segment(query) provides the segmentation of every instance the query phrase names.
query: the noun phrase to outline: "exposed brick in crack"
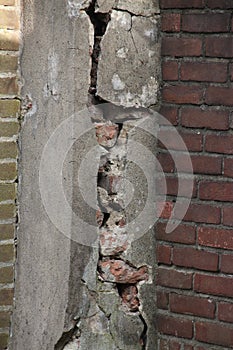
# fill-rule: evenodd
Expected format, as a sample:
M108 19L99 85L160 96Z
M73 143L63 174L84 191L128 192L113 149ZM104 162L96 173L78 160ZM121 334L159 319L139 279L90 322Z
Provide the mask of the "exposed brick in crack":
M61 337L56 344L54 348L54 350L63 350L68 343L76 341L77 343L80 336L80 331L78 327L78 324L79 320L75 320L77 321L74 321L74 327L68 331L63 333Z

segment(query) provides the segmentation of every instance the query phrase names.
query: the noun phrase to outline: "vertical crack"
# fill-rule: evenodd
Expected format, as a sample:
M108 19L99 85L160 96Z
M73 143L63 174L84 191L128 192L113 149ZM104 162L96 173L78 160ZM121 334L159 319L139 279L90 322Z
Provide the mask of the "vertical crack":
M97 87L97 78L98 64L99 58L101 51L101 41L106 31L107 27L108 24L111 19L111 17L110 13L105 13L95 12L96 6L96 0L93 0L86 12L90 19L93 25L94 29L94 44L91 55L92 59L91 76L91 81L89 90L89 94L96 95Z

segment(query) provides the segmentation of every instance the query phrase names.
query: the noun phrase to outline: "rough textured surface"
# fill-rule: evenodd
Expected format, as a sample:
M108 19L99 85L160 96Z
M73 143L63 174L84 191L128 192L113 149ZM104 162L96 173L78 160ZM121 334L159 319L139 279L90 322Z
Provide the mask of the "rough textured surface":
M41 201L39 186L39 168L42 151L50 135L61 122L72 115L75 111L83 108L87 102L88 95L90 62L89 49L89 33L93 33L89 17L83 12L81 17L69 19L68 8L65 1L58 1L42 3L38 0L33 2L24 1L24 48L22 58L22 68L24 83L22 94L24 100L23 119L20 146L21 155L20 166L20 218L16 289L16 307L13 320L13 340L12 349L53 349L63 332L73 327L73 320L82 303L82 293L81 280L85 267L89 260L90 248L81 246L62 235L49 220ZM63 170L70 180L70 184L67 190L75 208L75 200L72 195L75 170L71 162ZM79 143L79 155L83 152ZM71 235L73 230L71 220Z
M159 52L158 33L158 18L155 16L147 18L140 16L132 16L127 12L113 10L111 14L111 20L108 25L106 33L101 42L101 52L98 69L98 76L97 93L100 97L109 102L127 107L138 107L136 106L149 107L157 103L158 83Z

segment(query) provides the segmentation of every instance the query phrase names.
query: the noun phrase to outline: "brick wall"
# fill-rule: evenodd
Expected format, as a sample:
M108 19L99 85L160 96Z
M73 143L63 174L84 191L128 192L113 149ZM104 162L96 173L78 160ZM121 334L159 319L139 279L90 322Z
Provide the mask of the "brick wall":
M14 243L15 231L15 226L17 215L16 201L17 173L17 137L19 129L19 124L18 119L20 104L19 100L18 69L19 43L19 3L15 0L0 0L0 99L0 350L5 349L7 345L9 336L10 322L13 300L13 289L14 271L15 249Z
M190 207L182 223L172 234L165 234L165 226L174 203L177 180L175 165L167 149L161 148L159 158L167 177L168 194L166 207L156 228L158 273L157 288L159 346L159 350L179 350L229 349L233 347L233 204L233 136L232 132L233 82L233 23L232 18L233 0L160 0L162 36L162 63L163 79L161 112L172 122L183 136L191 156L195 177L193 196ZM182 152L177 150L177 157L182 158Z

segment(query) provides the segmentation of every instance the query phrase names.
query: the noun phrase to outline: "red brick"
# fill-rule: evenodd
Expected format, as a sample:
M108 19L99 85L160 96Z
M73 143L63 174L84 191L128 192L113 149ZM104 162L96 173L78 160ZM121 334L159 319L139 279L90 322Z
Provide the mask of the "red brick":
M233 106L233 88L220 87L216 87L213 86L209 87L208 87L206 91L206 97L205 99L207 104L212 105L218 105Z
M162 291L158 291L157 294L157 307L160 309L168 309L169 299L169 293Z
M14 77L3 77L1 78L0 79L0 94L17 95L19 91L19 88L17 83L17 79Z
M158 263L162 263L164 264L171 265L171 255L172 249L171 247L166 245L158 244L156 248L156 258Z
M181 66L181 80L185 81L216 82L226 82L227 80L227 75L228 73L227 68L227 64L223 63L219 63L203 62L202 63L196 62L184 62Z
M215 276L211 276L200 274L196 274L194 278L194 290L198 292L208 294L220 296L232 297L233 295L233 279L230 277L221 277L214 275Z
M173 125L177 125L178 117L178 108L176 107L162 106L159 113L169 122ZM166 125L169 124L165 122L164 119L159 119L160 125Z
M207 3L206 4L209 8L214 9L228 9L233 8L233 5L232 0L207 0Z
M233 37L224 37L220 36L222 37L208 37L205 39L206 47L206 56L213 57L233 58Z
M213 32L217 33L222 32L229 32L230 14L226 13L221 14L217 13L206 13L204 14L184 14L182 17L182 30L186 32L194 32L201 33L205 32L209 33Z
M224 176L231 177L233 178L233 159L231 158L225 158L224 161L224 171L223 169Z
M197 316L210 318L214 318L215 314L215 304L212 300L205 298L189 296L180 295L173 293L170 296L170 309L172 312Z
M184 37L180 38L172 37L164 37L162 40L162 47L161 49L162 55L167 56L177 57L192 56L201 56L202 54L202 39L200 38L190 38Z
M195 86L175 85L169 85L171 86L166 86L163 88L162 95L163 101L171 103L182 104L193 104L197 105L202 103L203 97L203 88L199 86Z
M225 254L223 254L221 260L221 272L226 273L233 274L233 255Z
M202 227L198 228L198 242L200 245L231 250L233 250L233 230L229 230L217 228L207 227Z
M167 32L179 32L180 30L181 20L181 16L180 14L172 13L163 13L161 19L161 27L162 31Z
M204 0L166 0L160 0L160 6L162 9L173 8L203 8L205 7L205 3Z
M204 181L200 183L199 190L199 198L205 200L226 201L233 201L233 183L225 182L216 182Z
M218 110L211 108L202 109L198 107L196 108L194 107L190 108L184 107L181 111L181 125L192 128L206 128L216 130L225 130L229 129L229 112L227 111L222 110Z
M179 342L172 340L165 339L161 339L160 341L160 345L159 350L181 350L181 344Z
M172 232L168 234L165 230L166 230L166 223L157 223L156 227L155 228L155 235L157 240L161 240L170 242L174 242L188 244L194 244L196 239L195 231L195 227L189 225L181 224Z
M230 67L230 78L232 82L233 80L233 64L231 64ZM232 21L232 23L233 23L233 22ZM232 27L232 29L233 29L233 28Z
M193 173L200 174L222 174L222 157L218 156L191 155L191 159L193 168ZM179 170L185 173L190 173L190 169L187 166L187 160L185 155L180 154L176 154L172 156L167 153L160 153L157 157L164 172L174 173L176 168L175 163L179 164Z
M169 80L173 81L178 80L178 62L174 61L164 61L162 67L162 76L164 81Z
M198 250L194 248L188 247L174 247L173 250L173 263L176 265L186 267L199 269L203 270L216 271L218 270L218 254L214 253L207 252L202 250Z
M201 151L202 149L202 135L196 133L192 133L184 132L186 133L179 132L179 134L178 134L173 130L167 130L163 129L165 130L160 130L158 133L159 147L162 147L162 144L169 150L190 151ZM188 159L184 157L184 161Z
M184 344L184 350L194 350L194 349L192 345Z
M173 173L175 170L175 165L174 161L171 156L170 154L166 153L161 153L157 155L157 158L164 172L171 173Z
M160 268L158 268L157 275L157 285L159 285L167 287L185 289L191 289L192 287L192 273L190 273L186 272L186 273L170 269Z
M196 174L221 174L222 162L222 158L220 157L202 156L196 155L198 156L191 156L192 163L193 167L193 172Z
M229 226L233 226L233 207L227 207L223 208L223 218L222 220L223 224Z
M223 325L213 323L197 322L196 325L196 339L203 342L224 346L232 348L233 346L233 328L230 328L226 326L221 326Z
M195 222L202 223L200 222L206 223L219 224L221 220L221 208L219 207L214 207L209 205L201 204L191 204L188 209L183 219L185 221Z
M226 322L233 323L233 304L229 303L227 303L221 302L223 303L219 303L218 308L218 317L220 321L224 321Z
M196 182L190 179L185 178L181 178L179 179L176 177L166 177L166 190L164 187L164 190L162 184L164 179L160 180L158 179L156 182L156 190L157 194L170 195L174 195L175 197L178 193L178 189L179 191L179 197L189 197L191 188L193 188L192 195L192 197L196 197L197 190L197 186Z
M157 323L158 331L161 333L169 335L173 335L177 337L181 337L189 339L191 339L193 335L193 325L192 321L180 318L169 317L167 316L162 315L158 315L157 319Z
M205 150L208 152L220 153L227 154L233 154L233 135L206 135Z

